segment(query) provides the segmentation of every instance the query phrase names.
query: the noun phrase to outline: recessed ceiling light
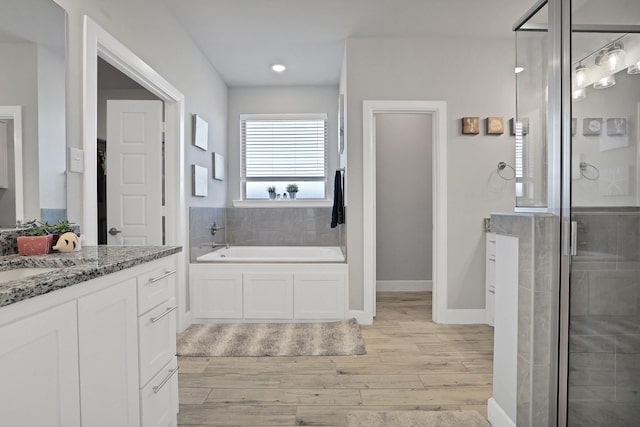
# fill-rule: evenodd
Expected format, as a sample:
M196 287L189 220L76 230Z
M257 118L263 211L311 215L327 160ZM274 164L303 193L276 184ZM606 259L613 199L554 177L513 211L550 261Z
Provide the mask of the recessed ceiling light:
M281 64L276 64L271 67L273 71L278 72L276 73L281 73L285 71L287 67Z

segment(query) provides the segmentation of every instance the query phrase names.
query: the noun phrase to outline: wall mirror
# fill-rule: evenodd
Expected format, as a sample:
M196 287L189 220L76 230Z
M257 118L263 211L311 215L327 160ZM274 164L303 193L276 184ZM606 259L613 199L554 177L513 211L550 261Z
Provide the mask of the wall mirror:
M66 12L52 0L0 0L0 73L3 83L0 87L0 152L6 152L5 162L0 162L0 176L7 176L0 184L0 227L13 227L17 220L41 219L54 222L66 217L66 89Z

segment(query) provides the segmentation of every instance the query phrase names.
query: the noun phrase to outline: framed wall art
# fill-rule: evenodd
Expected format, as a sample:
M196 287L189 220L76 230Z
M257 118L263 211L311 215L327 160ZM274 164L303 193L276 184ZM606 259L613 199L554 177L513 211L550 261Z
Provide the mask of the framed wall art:
M193 114L193 145L201 149L206 151L208 148L208 124L206 121L196 114Z

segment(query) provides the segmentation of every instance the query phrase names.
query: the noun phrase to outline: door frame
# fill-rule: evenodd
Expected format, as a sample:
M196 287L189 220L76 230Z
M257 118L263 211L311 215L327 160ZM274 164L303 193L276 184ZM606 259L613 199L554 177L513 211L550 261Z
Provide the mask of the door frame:
M432 184L433 204L432 247L433 289L432 317L435 322L446 323L456 321L447 316L447 142L447 122L446 101L407 101L363 100L363 254L364 318L372 320L375 314L376 300L376 126L376 114L429 114L433 117L432 124Z
M13 120L13 136L14 166L14 184L16 213L16 222L25 220L24 215L23 163L22 132L22 106L15 105L0 106L0 119Z
M97 176L96 164L97 148L97 99L98 87L97 58L100 57L163 101L165 114L165 236L167 245L185 247L186 241L184 160L185 96L134 53L85 15L84 20L83 95L84 174L83 179L83 232L85 245L97 245L97 200L95 188ZM177 255L179 279L176 294L179 308L178 317L178 327L180 331L190 324L190 315L186 289L186 250Z

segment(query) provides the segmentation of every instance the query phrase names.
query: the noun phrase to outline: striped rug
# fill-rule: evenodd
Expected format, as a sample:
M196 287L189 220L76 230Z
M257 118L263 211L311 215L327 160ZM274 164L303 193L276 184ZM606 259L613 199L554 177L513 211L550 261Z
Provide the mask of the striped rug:
M336 322L318 323L269 323L265 324L247 323L193 324L177 337L177 355L182 356L257 357L264 356L336 356L361 355L366 353L365 346L359 326L355 318Z

